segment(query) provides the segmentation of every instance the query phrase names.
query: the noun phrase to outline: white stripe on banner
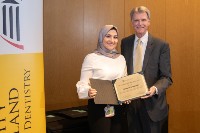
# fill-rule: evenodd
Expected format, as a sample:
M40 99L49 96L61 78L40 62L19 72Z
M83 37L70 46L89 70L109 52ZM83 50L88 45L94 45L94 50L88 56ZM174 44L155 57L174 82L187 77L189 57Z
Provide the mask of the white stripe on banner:
M0 8L0 21L1 25L0 32L0 54L8 54L29 53L35 53L42 52L43 50L43 44L42 46L43 40L43 1L41 0L34 0L30 1L24 0L0 0L1 5Z

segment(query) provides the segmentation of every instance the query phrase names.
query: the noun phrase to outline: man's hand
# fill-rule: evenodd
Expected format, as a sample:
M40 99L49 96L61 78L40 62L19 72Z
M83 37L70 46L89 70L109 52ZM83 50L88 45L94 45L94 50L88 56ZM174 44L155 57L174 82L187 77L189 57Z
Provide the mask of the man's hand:
M145 99L153 96L156 92L156 89L153 85L146 94L146 95L141 97L141 99Z

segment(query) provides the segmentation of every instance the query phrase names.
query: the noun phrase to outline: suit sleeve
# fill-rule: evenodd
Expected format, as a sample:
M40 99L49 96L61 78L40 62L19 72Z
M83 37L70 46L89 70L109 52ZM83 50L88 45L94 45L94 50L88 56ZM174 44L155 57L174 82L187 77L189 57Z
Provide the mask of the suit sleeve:
M166 89L172 84L171 74L171 70L170 55L170 49L168 44L166 42L161 49L160 53L159 64L159 70L160 74L159 77L160 77L158 81L153 85L156 86L158 90L158 95L163 95L161 94L165 93Z

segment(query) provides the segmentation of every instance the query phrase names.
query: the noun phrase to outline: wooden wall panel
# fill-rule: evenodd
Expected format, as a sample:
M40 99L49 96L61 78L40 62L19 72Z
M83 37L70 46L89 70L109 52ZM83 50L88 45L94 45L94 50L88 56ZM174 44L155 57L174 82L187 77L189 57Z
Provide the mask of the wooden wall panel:
M170 43L171 48L172 66L174 84L168 92L168 97L170 105L169 125L170 133L186 133L190 132L195 133L199 133L198 123L200 122L200 104L198 101L200 93L200 86L199 77L200 71L198 68L200 64L199 56L200 58L200 45L199 47L200 40L199 36L200 36L198 20L199 22L200 18L198 14L200 10L198 7L200 6L200 2L197 0L187 1L189 0L183 0L185 1L179 0L174 1L172 0L167 0L166 5L166 38Z
M83 19L83 2L79 0L61 0L57 1L53 0L45 0L44 3L44 55L45 77L45 82L46 104L46 110L52 110L69 107L85 104L81 102L83 101L79 101L77 96L76 89L75 85L77 81L77 76L78 78L82 62L83 48Z
M117 26L119 31L119 44L120 42L121 39L124 35L124 11L124 1L120 0L84 0L84 49L85 55L97 48L97 43L99 32L101 27L107 24L111 24ZM119 45L117 46L120 47Z
M166 6L165 2L168 0L154 0L152 3L152 0L147 0L147 5L146 5L149 9L151 12L151 22L150 26L149 31L152 35L160 38L164 40L166 40L166 32L165 34L166 30Z

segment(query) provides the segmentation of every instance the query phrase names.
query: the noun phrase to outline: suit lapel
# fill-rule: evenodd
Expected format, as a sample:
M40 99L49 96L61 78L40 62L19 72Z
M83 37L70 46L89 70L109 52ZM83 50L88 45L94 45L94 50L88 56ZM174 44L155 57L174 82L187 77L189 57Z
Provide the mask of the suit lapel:
M129 71L130 69L130 74L133 74L133 57L134 45L135 35L134 35L130 38L129 43L129 47L128 52L129 50L128 55L131 55L127 57L129 58L128 61L130 64L126 66L130 66Z
M149 59L150 56L153 49L153 38L149 33L148 38L148 40L146 49L143 62L143 70L142 68L143 72L144 72L148 63Z

